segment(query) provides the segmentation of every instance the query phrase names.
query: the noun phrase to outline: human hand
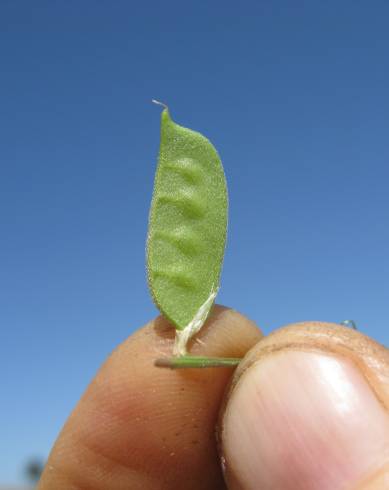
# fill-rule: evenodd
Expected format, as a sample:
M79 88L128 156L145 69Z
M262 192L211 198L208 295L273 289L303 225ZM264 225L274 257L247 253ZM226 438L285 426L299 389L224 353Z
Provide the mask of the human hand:
M251 349L232 376L231 368L177 370L173 371L154 367L153 360L164 355L170 356L174 339L174 330L161 316L139 330L118 347L102 367L66 423L52 451L38 487L39 490L215 490L228 488L235 490L372 490L389 488L389 355L387 349L358 332L335 324L303 323L285 327L264 338L252 322L233 310L216 306L190 351L195 355L242 357ZM220 455L216 447L215 428L218 424ZM224 483L222 466L228 483Z

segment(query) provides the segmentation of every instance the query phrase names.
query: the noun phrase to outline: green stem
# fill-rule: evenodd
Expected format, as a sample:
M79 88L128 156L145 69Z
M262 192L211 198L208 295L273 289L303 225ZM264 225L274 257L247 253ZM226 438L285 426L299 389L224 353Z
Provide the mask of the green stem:
M238 365L241 360L240 358L217 358L185 355L185 356L174 357L166 358L160 358L155 361L155 366L160 367L164 367L172 369L183 368L199 368L222 367L234 367Z

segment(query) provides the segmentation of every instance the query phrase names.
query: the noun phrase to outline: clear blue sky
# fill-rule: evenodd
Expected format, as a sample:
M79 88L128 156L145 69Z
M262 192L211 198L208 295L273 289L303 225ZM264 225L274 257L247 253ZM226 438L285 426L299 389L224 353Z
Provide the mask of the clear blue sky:
M353 318L361 330L389 344L388 322L389 312L389 133L389 4L385 1L207 1L185 2L179 1L1 0L0 9L0 482L19 482L23 463L33 454L44 458L69 412L106 355L129 334L157 314L146 286L144 259L145 235L159 140L160 109L149 102L153 97L168 103L176 122L204 133L217 146L224 164L230 191L230 221L228 242L219 302L234 307L256 321L267 332L286 323L312 319L335 321Z

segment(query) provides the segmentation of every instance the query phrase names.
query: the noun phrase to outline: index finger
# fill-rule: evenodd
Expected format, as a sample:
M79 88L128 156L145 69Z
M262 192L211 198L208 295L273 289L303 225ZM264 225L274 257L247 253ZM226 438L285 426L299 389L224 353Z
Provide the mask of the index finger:
M131 489L154 490L171 489L200 490L225 488L218 460L214 431L222 396L232 373L231 368L197 370L193 369L173 371L154 367L153 362L155 358L171 354L174 340L174 329L163 317L158 317L129 338L114 351L95 377L66 423L52 451L38 487L39 490L102 490ZM235 311L219 306L214 308L210 317L198 336L199 342L194 342L191 350L192 354L227 357L242 357L262 336L255 324Z

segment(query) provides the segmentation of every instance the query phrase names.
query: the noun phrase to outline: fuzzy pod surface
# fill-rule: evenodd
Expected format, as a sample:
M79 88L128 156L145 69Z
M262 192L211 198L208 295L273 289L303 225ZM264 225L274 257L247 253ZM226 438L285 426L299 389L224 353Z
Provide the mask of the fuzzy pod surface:
M149 219L149 225L147 241L147 269L149 286L154 301L161 312L178 330L184 330L197 316L203 323L212 305L218 289L226 242L228 211L228 198L226 181L221 161L216 150L209 140L199 133L178 125L171 118L166 107L161 114L161 135L159 155Z

